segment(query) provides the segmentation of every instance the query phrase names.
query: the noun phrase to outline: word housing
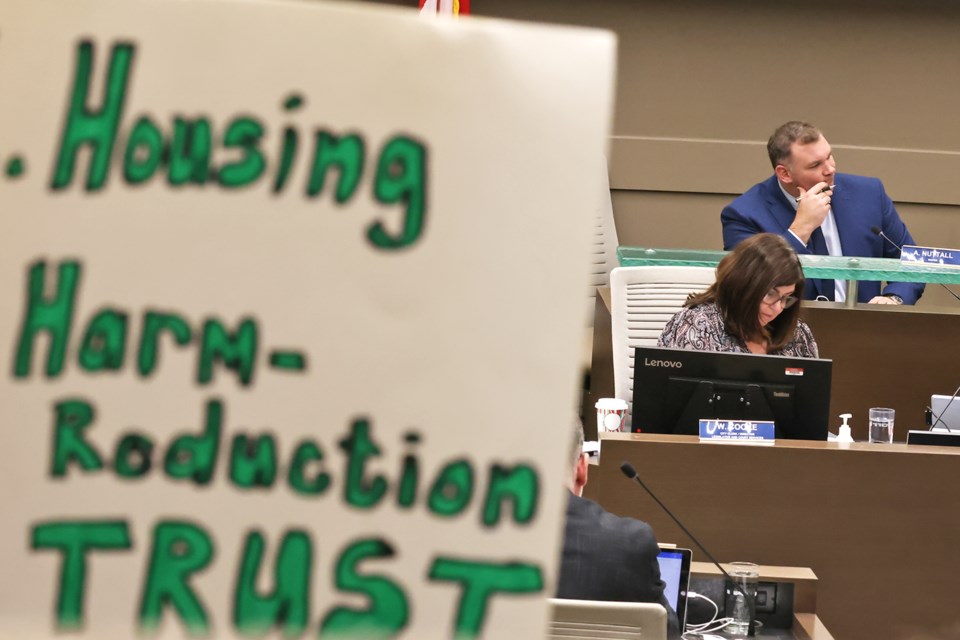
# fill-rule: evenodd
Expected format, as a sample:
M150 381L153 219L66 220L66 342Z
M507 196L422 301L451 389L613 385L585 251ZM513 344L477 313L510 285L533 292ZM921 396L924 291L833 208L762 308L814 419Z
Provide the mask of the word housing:
M97 192L106 187L111 168L118 169L123 183L130 186L142 185L164 170L170 188L215 185L230 191L252 186L271 173L273 194L284 192L294 168L300 145L300 130L290 123L282 129L276 162L262 149L269 130L261 117L240 113L219 127L209 116L175 116L166 132L151 114L139 114L131 124L123 123L136 49L132 43L118 43L113 47L99 108L90 107L94 43L83 40L78 46L74 78L50 187L54 192L66 189L73 183L79 151L89 148L90 162L84 189L88 192ZM425 145L410 135L396 135L384 142L376 159L372 184L373 199L382 205L401 205L402 219L398 231L378 218L367 226L367 239L374 248L388 250L410 247L420 239L426 222L427 152ZM304 193L309 200L318 197L325 190L327 174L333 169L338 175L333 198L338 207L351 203L365 174L367 143L362 133L338 134L320 127L313 132L313 152ZM289 115L303 107L304 98L295 92L283 102L283 111Z

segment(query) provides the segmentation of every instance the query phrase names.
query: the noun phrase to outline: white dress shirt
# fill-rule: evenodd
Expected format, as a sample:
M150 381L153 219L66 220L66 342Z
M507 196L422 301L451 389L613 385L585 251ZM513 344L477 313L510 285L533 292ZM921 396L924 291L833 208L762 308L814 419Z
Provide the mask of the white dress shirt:
M834 216L831 207L828 211L827 215L820 227L824 237L829 256L841 256L843 255L838 232ZM846 280L835 280L835 301L840 302L845 301L846 295ZM778 180L778 185L785 196L791 204L795 212L798 207L797 199L784 189L783 185ZM788 229L793 236L803 244L807 244L794 233Z

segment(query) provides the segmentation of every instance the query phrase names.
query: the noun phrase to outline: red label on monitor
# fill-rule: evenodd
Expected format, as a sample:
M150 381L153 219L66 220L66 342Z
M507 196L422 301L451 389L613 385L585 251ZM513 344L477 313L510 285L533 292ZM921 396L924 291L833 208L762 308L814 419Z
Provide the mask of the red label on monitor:
M789 367L785 369L785 375L792 376L804 376L804 368L791 368Z

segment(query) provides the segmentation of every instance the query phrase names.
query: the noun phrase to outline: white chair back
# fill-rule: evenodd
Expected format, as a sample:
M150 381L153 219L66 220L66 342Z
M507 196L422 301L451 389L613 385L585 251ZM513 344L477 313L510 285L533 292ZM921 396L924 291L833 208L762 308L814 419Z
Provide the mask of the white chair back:
M606 159L601 156L600 161L602 174L601 185L597 195L597 203L594 215L593 240L591 258L591 273L586 312L589 326L593 324L596 288L608 286L610 271L618 265L616 254L618 240L613 213Z
M613 639L622 640L667 640L667 614L664 607L655 603L637 603L550 599L551 613L547 640Z
M637 346L655 346L666 324L673 315L681 309L688 295L705 290L715 281L715 267L666 266L641 266L637 267L618 267L611 272L612 336L615 396L627 401L630 408L628 423L632 418L634 351Z

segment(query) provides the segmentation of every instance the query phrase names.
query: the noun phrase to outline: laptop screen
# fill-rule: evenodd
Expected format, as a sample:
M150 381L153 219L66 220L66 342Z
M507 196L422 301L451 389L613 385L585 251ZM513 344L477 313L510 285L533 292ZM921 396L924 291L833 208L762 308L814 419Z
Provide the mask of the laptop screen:
M671 606L677 614L682 631L685 624L685 615L691 558L691 551L687 549L662 549L657 556L661 577L665 584L664 595Z
M955 396L937 395L931 395L932 425L931 430L942 431L960 431L960 397Z

